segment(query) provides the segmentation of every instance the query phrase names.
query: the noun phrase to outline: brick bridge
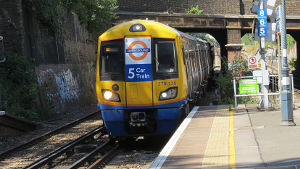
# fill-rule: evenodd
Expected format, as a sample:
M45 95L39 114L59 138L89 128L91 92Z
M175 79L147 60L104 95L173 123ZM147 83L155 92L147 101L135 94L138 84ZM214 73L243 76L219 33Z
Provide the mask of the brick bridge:
M241 47L241 37L246 33L251 33L256 16L256 14L252 14L250 10L254 1L250 0L150 0L118 0L119 10L115 13L119 16L115 23L119 23L134 19L146 19L146 18L167 24L184 32L205 32L210 34L215 37L222 47L222 56L228 56L228 62L232 61L234 57L239 56ZM292 0L286 1L287 25L287 33L291 34L296 41L300 42L300 36L295 36L299 32L300 34L300 0ZM196 5L204 12L200 15L194 15L186 14L185 10ZM276 6L282 2L277 0ZM300 43L296 43L299 50Z

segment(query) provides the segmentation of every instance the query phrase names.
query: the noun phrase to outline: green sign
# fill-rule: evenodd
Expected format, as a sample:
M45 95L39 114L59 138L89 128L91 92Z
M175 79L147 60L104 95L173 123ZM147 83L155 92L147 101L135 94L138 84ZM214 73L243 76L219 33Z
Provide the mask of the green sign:
M258 89L257 80L255 79L240 79L239 82L239 90L240 94L256 94L258 93Z

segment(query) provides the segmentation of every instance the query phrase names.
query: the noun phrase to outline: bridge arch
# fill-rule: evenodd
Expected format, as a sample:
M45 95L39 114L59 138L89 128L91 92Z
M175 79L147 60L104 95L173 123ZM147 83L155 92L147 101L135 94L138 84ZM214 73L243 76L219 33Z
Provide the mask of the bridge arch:
M250 8L251 8L254 0L173 0L151 0L153 1L145 0L118 0L119 9L116 13L119 18L114 22L116 24L135 19L148 19L157 21L178 29L184 32L203 32L208 33L215 37L220 44L222 51L222 56L227 56L229 62L233 61L235 56L240 55L242 46L241 41L241 37L246 33L251 33L257 16L251 12ZM287 20L286 22L288 31L294 37L297 42L297 48L300 49L300 38L297 37L297 32L300 32L300 10L298 9L300 5L300 0L296 0L292 1L286 1L286 6ZM200 15L186 14L185 8L186 9L196 5L204 12ZM300 75L300 59L298 59L297 68ZM275 7L279 5L280 1L277 1ZM300 53L298 49L298 56Z
M299 33L300 35L300 30L287 30L287 33L291 35L294 39L296 42L297 50L296 54L297 52L296 70L294 73L299 76L296 77L299 78L300 76L300 58L299 60L300 52L300 40Z
M179 30L183 32L200 33L205 33L209 34L215 38L218 42L221 48L221 56L227 56L227 51L225 47L224 47L227 43L227 30L225 29L215 29L199 28L176 28Z

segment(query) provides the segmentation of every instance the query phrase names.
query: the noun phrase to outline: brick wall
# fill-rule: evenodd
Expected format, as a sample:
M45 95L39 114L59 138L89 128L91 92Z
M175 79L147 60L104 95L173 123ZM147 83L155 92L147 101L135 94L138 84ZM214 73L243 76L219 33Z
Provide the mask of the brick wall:
M252 14L250 9L252 8L253 4L253 0L241 0L241 6L240 11L241 9L241 15L250 15Z
M289 15L300 15L300 0L288 0L290 1L286 1L286 14ZM277 2L277 3L281 4L281 1Z
M36 66L36 73L38 78L39 90L39 102L42 107L47 108L49 103L55 112L59 113L67 111L71 108L78 108L96 103L95 88L95 69L97 37L89 34L83 25L81 25L76 14L68 12L63 13L64 21L61 28L63 33L56 35L48 30L47 26L43 25L35 14L23 5L21 0L0 0L0 36L4 36L4 46L6 51L12 51L25 56L29 59L34 59Z
M118 0L119 10L124 11L147 12L166 12L185 13L185 9L189 8L194 5L198 5L201 10L203 10L203 14L233 14L240 15L238 14L247 15L251 15L250 9L253 3L253 0ZM300 0L290 0L286 1L287 15L300 15ZM276 5L281 4L281 1L277 0Z
M185 13L185 10L191 7L192 6L198 5L199 9L203 10L203 14L239 14L240 12L240 0L150 0L152 1L146 0L137 0L133 1L125 0L118 0L119 10L123 11L150 12L168 12Z
M20 0L0 0L0 36L4 36L4 40L3 40L5 49L8 49L19 53L23 53L24 51L24 40L23 42L24 36L24 31L22 15L23 11L22 6L22 1Z
M227 30L227 43L230 44L240 44L241 42L241 31L237 29L231 29Z

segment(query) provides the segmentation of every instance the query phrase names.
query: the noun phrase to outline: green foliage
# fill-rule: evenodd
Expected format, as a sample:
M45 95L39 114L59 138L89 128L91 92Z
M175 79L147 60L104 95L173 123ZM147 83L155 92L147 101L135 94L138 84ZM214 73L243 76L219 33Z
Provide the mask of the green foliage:
M214 77L214 79L216 83L217 88L219 92L221 99L218 103L219 104L234 104L234 100L233 97L234 93L232 79L233 77L231 71L227 70L226 72L222 73L217 76Z
M70 9L75 11L76 14L78 14L80 20L83 24L87 25L88 30L91 32L95 32L95 31L99 32L99 30L103 30L107 28L107 26L110 26L111 21L117 17L111 12L116 11L117 7L117 0L62 0Z
M242 58L235 58L232 65L232 72L233 76L248 76L252 74L250 70L248 68L248 61Z
M274 48L274 43L270 42L267 41L265 45L266 45L267 48Z
M198 15L202 14L203 10L200 10L198 5L194 6L190 6L192 7L185 10L187 12L185 13L192 14L197 14Z
M221 99L218 104L234 104L234 96L233 81L232 83L233 77L244 76L246 76L251 75L251 71L248 69L248 65L247 61L242 58L235 58L231 67L232 69L225 68L225 70L219 76L215 76L214 79L216 83L216 85L221 97ZM224 67L228 67L227 62L224 60L222 60L222 65L224 65Z
M219 46L219 44L215 38L209 34L205 33L188 33L193 36L201 39L206 40L206 41L216 45Z
M242 43L245 45L254 45L255 43L254 37L253 37L251 33L246 33L241 39ZM269 46L267 47L273 48L274 44L271 42L266 41L266 46Z
M254 40L252 34L248 33L244 35L241 39L243 44L246 45L254 45Z
M19 117L30 119L37 119L37 114L36 107L38 91L37 90L37 82L34 70L34 64L24 57L10 52L7 52L0 54L7 59L4 63L0 63L0 83L1 103L2 109L6 111L11 114L15 115Z
M238 98L239 101L238 102L242 104L259 104L260 100L260 99L257 95L256 97L252 96L253 97L242 97Z
M287 49L288 49L294 46L295 42L296 42L293 37L289 34L286 35L287 45Z
M89 32L93 32L97 31L97 32L105 30L110 24L112 20L117 17L111 12L117 9L117 0L26 0L25 2L28 7L32 7L43 24L47 25L51 31L55 33L59 32L59 28L61 23L63 19L63 11L65 10L74 11L78 16L82 24L86 25Z
M243 44L246 45L254 45L255 40L254 39L252 35L253 34L248 33L244 35L241 39ZM295 42L296 42L293 37L289 34L286 35L287 43L287 49L288 49L294 46ZM273 48L274 47L274 43L266 41L266 46L270 48Z
M289 62L288 64L291 69L291 70L295 70L296 68L297 58L295 57L293 57Z
M27 5L29 9L31 9L35 12L39 19L44 25L48 26L50 31L55 32L57 32L59 27L62 15L61 16L62 7L60 1L62 0L24 0L25 4Z

